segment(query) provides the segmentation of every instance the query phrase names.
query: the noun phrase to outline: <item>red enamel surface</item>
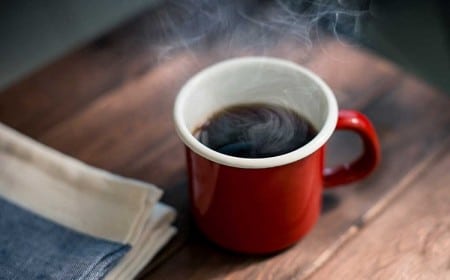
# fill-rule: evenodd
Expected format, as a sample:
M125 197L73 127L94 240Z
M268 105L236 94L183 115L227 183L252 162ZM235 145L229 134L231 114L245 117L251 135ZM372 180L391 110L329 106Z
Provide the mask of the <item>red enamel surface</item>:
M381 151L380 146L376 132L373 126L367 117L357 111L345 110L340 110L336 130L347 130L355 132L360 136L363 142L363 152L361 156L353 162L332 168L326 168L324 171L324 183L326 187L332 187L345 184L348 184L364 178L370 174L380 162L381 158Z
M377 136L369 120L362 114L352 111L340 111L337 129L345 129L354 131L360 135L364 144L364 152L355 162L332 169L324 169L324 151L323 147L306 157L287 165L269 168L257 169L249 169L226 166L209 160L186 148L189 178L191 206L197 225L210 240L225 248L244 253L269 253L284 249L292 245L304 236L313 226L319 217L321 206L321 198L323 186L332 186L349 183L367 176L375 167L380 159L380 149Z
M210 161L194 153L188 149L187 155L190 177L191 205L197 224L207 237L218 244L226 248L241 252L254 253L266 253L276 251L290 246L310 230L316 221L320 211L321 202L323 153L319 150L306 158L291 164L278 167L262 169L243 169L221 165Z

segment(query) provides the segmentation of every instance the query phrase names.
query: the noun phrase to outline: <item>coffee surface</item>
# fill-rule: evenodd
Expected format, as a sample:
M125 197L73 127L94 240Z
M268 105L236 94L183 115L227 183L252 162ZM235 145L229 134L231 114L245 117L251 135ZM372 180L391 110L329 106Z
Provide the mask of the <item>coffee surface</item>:
M216 113L204 124L194 131L194 134L200 142L212 149L221 153L233 156L247 158L260 158L276 156L291 152L301 147L313 139L317 132L310 122L304 117L292 110L281 106L269 104L248 104L244 105L231 106Z

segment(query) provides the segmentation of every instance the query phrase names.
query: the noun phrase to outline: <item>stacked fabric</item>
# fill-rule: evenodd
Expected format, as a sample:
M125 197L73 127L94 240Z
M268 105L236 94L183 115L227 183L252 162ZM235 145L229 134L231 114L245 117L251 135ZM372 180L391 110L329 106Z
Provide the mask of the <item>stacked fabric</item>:
M133 279L177 231L171 224L175 217L175 211L170 207L158 202L162 194L161 190L152 185L134 180L121 177L92 167L49 148L15 131L0 123L0 279Z

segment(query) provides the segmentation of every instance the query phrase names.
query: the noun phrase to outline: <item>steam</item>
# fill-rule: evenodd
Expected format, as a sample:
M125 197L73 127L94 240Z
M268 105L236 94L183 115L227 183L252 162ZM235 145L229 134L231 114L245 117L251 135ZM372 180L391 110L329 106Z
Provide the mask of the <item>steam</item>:
M254 158L275 156L290 152L308 143L315 135L315 131L311 124L304 118L290 110L280 106L263 104L251 104L226 108L212 117L206 124L199 128L197 138L204 144L212 149L228 155L243 157Z
M295 46L307 51L313 48L323 36L327 32L339 40L343 37L352 37L360 32L360 20L369 14L369 0L165 0L147 22L146 34L141 36L143 40L150 39L152 46L157 46L158 59L166 60L179 51L192 54L194 58L203 55L202 50L220 52L220 55L213 55L214 59L227 58L240 54L259 55L269 54L274 47L286 40L295 42ZM250 157L265 157L286 153L299 147L310 141L309 124L290 114L270 107L244 113L245 117L226 111L224 121L211 122L204 125L198 136L199 140L212 148L231 155L239 155L246 154ZM284 99L281 88L278 95ZM291 52L300 51L296 49Z
M369 13L368 0L263 0L170 0L166 3L169 7L158 14L159 26L165 37L165 44L161 46L161 55L163 56L179 49L183 49L192 51L197 48L210 47L214 44L219 43L230 51L237 49L255 50L263 52L271 47L281 39L294 40L307 48L311 48L319 32L326 30L339 39L343 36L351 37L360 33L360 20Z

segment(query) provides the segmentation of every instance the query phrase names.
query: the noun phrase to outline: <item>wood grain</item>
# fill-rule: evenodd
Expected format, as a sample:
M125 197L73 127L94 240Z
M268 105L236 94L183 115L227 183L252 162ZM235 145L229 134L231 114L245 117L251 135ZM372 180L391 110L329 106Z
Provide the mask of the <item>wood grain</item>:
M355 225L360 226L362 215L410 172L436 148L442 144L442 140L449 136L449 131L445 128L450 126L450 114L442 114L450 104L448 97L437 92L407 77L394 92L386 92L365 105L361 110L371 117L380 134L384 158L382 164L375 174L367 180L351 186L331 191L340 201L338 207L324 214L311 234L294 247L277 255L266 258L257 258L245 256L237 256L216 248L200 238L195 230L191 233L186 246L169 261L148 275L146 279L156 279L163 277L170 279L178 279L182 276L191 279L230 278L235 279L298 279L308 276L317 259L339 240L346 237L347 231ZM346 145L347 136L330 143L330 153L337 163L353 148ZM177 267L177 273L170 272ZM199 256L194 252L202 252ZM432 113L429 108L435 108Z
M429 164L427 169L402 192L397 197L374 221L362 229L359 234L344 247L321 269L309 279L313 280L326 279L331 275L337 279L450 279L450 220L448 214L450 210L450 192L449 188L450 176L449 170L450 164L450 145L446 145L446 149L441 152L437 159Z
M117 50L117 46L113 44L107 48L98 48L91 45L65 57L58 61L46 67L37 73L4 91L0 96L0 118L14 127L21 129L29 135L36 137L41 133L69 116L107 91L117 87L137 74L148 60L137 59L135 52L131 52L125 60ZM29 98L30 94L34 98Z
M299 279L309 276L317 267L318 259L327 260L349 238L349 230L363 225L361 217L434 151L443 145L450 132L450 99L422 82L404 73L388 62L356 46L343 43L327 36L316 38L311 49L291 38L284 38L264 49L230 45L219 39L203 48L181 48L161 56L161 44L173 42L147 27L158 21L158 16L151 14L126 25L99 40L68 55L13 86L0 94L0 120L50 146L93 165L124 175L154 183L166 190L163 200L177 208L179 215L177 222L180 231L177 236L141 275L145 279ZM314 230L303 240L291 248L276 255L261 257L239 255L220 249L206 240L193 224L189 213L183 148L175 133L172 118L172 107L177 92L187 79L202 68L224 59L247 55L268 55L292 60L311 69L322 77L334 91L341 107L361 110L371 118L380 136L383 156L382 164L369 179L346 187L327 191L328 211L324 212ZM349 133L336 133L328 145L327 164L332 165L348 161L359 154L359 140Z

